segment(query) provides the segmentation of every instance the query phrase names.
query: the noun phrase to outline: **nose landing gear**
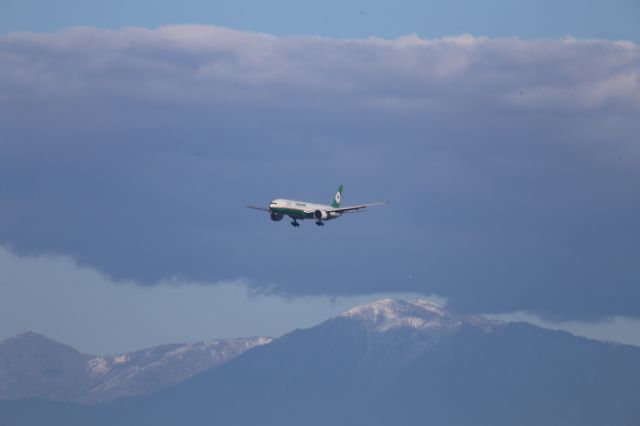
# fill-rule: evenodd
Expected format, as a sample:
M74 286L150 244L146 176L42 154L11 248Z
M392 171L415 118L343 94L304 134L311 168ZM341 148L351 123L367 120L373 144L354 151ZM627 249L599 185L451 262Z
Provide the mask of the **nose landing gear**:
M301 225L296 221L298 220L294 219L293 220L291 223L292 226L294 227L298 227Z
M324 226L324 223L323 222L318 220L319 221L317 221L314 223L318 226Z

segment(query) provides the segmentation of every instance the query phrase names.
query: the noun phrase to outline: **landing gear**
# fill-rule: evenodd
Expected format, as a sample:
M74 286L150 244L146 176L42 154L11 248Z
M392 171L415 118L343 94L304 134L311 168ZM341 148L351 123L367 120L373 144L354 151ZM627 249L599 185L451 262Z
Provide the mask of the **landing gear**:
M324 223L321 221L319 220L314 223L318 226L324 226Z
M292 226L294 227L298 227L301 225L296 221L298 220L294 219L293 220L291 223Z

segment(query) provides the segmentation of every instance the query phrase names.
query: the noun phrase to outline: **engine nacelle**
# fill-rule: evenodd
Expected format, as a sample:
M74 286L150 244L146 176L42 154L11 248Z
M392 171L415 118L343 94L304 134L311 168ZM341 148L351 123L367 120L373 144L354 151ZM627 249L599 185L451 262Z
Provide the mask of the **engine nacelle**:
M314 218L319 221L328 219L330 215L329 213L323 210L318 210L314 211Z
M271 220L274 221L280 221L283 219L284 215L281 213L275 212L271 212L270 215Z

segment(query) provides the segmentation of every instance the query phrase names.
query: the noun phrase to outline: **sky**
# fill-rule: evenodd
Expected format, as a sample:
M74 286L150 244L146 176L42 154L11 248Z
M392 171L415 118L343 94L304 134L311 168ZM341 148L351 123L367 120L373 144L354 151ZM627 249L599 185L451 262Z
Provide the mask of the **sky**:
M459 1L451 2L196 2L62 2L4 1L0 7L0 249L0 340L26 330L35 330L91 353L115 353L161 343L247 335L278 335L298 327L307 327L359 303L388 295L435 298L461 314L509 315L597 338L640 344L638 236L640 161L640 47L640 2L631 1ZM339 184L345 184L344 204L389 200L389 205L331 222L321 229L307 221L297 229L244 207L282 197L329 203Z
M349 1L329 0L321 2L305 0L274 0L267 2L255 0L224 1L214 0L191 0L180 2L165 0L142 0L136 1L114 0L106 2L75 0L60 0L53 2L38 0L3 0L0 5L0 34L15 31L57 31L72 26L85 26L114 29L130 26L153 28L168 24L207 24L276 35L316 35L341 38L365 38L371 36L393 38L414 33L425 38L440 37L468 33L478 36L536 38L558 38L563 37L619 39L639 41L640 2L636 0L483 0L479 1L465 0L361 0Z

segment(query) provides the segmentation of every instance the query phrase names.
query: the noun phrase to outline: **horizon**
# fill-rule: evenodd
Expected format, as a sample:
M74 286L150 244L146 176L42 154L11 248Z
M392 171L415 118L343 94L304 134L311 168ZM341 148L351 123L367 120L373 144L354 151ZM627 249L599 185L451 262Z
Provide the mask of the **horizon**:
M277 339L297 330L304 330L322 325L326 321L345 316L350 317L349 313L391 301L415 304L415 302L424 302L442 309L448 315L452 314L441 301L437 302L424 297L410 298L399 296L387 296L381 298L359 303L327 318L322 319L316 323L288 330L279 335L245 335L220 337L208 339L175 341L159 343L149 346L131 348L117 352L107 352L83 351L67 342L55 339L45 334L30 329L5 338L0 338L0 345L14 339L18 340L26 335L34 335L59 344L69 346L81 353L96 356L116 356L145 350L164 345L179 345L241 339L262 338ZM474 315L473 318L480 318L505 324L522 322L551 331L563 331L575 336L605 343L613 343L632 346L640 348L640 344L633 340L625 341L625 337L618 337L619 340L611 339L610 330L604 329L596 330L577 323L560 324L547 322L533 316L521 313L506 315ZM466 318L467 316L454 316L456 318Z

